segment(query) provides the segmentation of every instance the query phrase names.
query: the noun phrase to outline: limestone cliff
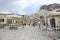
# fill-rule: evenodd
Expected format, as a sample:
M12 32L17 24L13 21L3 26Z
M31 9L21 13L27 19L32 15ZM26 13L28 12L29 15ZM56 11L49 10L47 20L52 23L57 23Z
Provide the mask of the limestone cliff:
M54 10L52 9L56 9L60 8L60 4L55 3L53 4L45 5L41 6L40 10L44 9L50 11Z

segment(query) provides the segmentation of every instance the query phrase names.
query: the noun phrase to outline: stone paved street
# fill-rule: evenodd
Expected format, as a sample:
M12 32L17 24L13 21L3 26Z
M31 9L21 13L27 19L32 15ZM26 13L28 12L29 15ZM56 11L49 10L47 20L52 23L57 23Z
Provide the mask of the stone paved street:
M19 27L18 30L8 30L8 29L0 29L0 40L53 40L53 38L50 38L50 36L49 35L53 35L53 33L55 33L55 32L52 32L50 31L49 32L47 31L46 30L44 31L44 30L40 30L38 27L25 27L25 28ZM50 32L50 33L49 33Z

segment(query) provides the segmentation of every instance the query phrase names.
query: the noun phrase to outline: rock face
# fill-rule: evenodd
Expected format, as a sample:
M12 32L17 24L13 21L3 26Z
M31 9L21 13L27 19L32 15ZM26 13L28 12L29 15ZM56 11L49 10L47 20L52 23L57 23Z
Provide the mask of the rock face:
M54 10L52 9L56 9L60 8L60 4L55 4L57 3L53 4L45 5L41 6L40 10L43 9L50 11Z

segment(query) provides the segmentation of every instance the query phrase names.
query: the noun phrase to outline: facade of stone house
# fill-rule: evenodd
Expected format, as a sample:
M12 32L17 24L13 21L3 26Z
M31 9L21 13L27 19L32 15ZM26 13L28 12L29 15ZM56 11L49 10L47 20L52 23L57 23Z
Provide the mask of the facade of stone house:
M54 10L48 13L50 14L47 16L48 21L48 25L52 25L53 28L54 26L54 28L58 26L59 28L60 24L60 11L57 10L60 10L60 9L56 9Z
M22 15L23 17L23 25L32 26L33 26L33 23L35 19L33 18L35 18L34 15Z
M51 25L52 28L60 27L60 11L59 4L53 4L49 5L45 5L45 6L41 8L41 10L37 13L40 19L43 20L45 20L40 22L43 24L45 23L47 25ZM45 8L44 9L44 7L45 7Z
M10 24L17 24L22 25L22 19L23 21L22 16L19 16L15 14L0 14L0 26L3 26L1 25L6 26Z

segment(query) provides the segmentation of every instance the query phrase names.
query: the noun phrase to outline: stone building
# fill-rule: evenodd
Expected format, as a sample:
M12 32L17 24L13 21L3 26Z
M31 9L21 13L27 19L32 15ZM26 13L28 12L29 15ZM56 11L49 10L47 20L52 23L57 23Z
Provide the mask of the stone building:
M31 26L33 25L33 17L30 15L23 15L23 24Z
M40 22L44 24L45 23L47 25L52 25L50 26L56 28L57 26L60 27L60 4L50 4L48 5L44 5L42 6L37 14L39 16L38 19L39 17L42 21Z
M22 19L23 20L22 16L14 14L0 14L0 28L2 26L6 26L10 24L19 24L21 27L22 23Z

